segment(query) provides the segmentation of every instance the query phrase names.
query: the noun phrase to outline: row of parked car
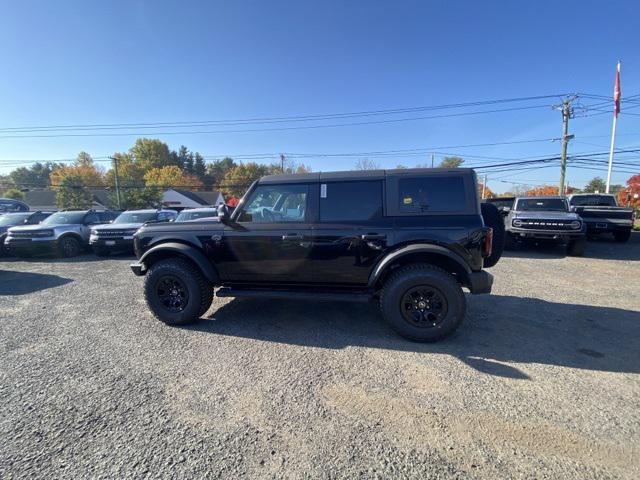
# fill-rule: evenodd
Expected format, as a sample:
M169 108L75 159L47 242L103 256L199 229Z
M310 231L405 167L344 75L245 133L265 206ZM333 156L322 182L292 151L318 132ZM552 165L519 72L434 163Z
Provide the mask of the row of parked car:
M66 210L54 212L43 211L6 213L0 216L0 248L3 255L29 256L44 254L56 254L62 257L72 257L90 249L99 256L106 256L114 252L133 252L133 235L143 224L167 222L188 222L211 220L217 217L218 212L216 207L184 209L180 212L170 209L147 209L120 211L98 210Z
M485 202L495 205L504 217L505 231L505 249L512 250L523 244L559 243L566 246L568 255L581 256L584 252L587 237L602 234L611 234L617 242L627 242L630 238L634 220L634 209L619 207L613 194L576 194L565 197L554 196L542 197L505 197L485 200Z

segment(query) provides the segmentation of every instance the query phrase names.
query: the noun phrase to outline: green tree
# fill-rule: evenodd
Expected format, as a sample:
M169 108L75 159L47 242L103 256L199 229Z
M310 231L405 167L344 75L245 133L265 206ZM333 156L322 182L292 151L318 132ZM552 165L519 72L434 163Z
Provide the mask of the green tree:
M217 184L221 184L227 172L236 167L237 165L231 157L226 157L220 160L216 160L206 165L206 170L207 176L210 180L211 184L215 185Z
M178 156L173 157L167 145L159 140L155 139L141 138L136 140L134 145L129 152L141 169L144 171L154 168L161 168L167 166L176 165Z
M265 165L251 162L250 163L242 164L236 166L227 171L220 186L222 191L225 196L241 197L252 183L259 178L269 173L269 167Z
M596 191L600 193L604 193L606 189L606 183L601 177L597 176L588 182L585 187L583 191L586 193L595 193Z
M117 153L112 156L118 163L118 175L120 191L120 205L122 209L145 208L155 207L160 204L161 198L164 190L146 185L144 178L145 173L140 167L131 154L125 153ZM115 191L115 172L113 168L106 173L105 182L108 186L110 191L109 199L112 206L117 206L117 195Z
M21 191L20 190L15 188L11 188L11 189L6 190L3 195L6 198L23 201L25 198L25 194Z
M199 180L204 180L206 175L206 167L204 159L197 151L194 156L193 170L192 172Z
M460 167L463 162L464 164L464 160L460 157L455 156L451 156L449 157L445 157L439 165L440 168L455 168Z
M14 170L9 174L13 184L19 187L24 187L29 188L38 187L45 188L50 186L50 175L54 170L63 166L62 164L50 162L40 163L42 162L37 162L29 167L21 167Z
M182 145L179 150L177 154L180 162L181 167L185 170L186 173L191 174L193 173L194 160L192 155L189 151L186 146Z
M84 185L82 176L76 175L71 175L63 177L57 189L56 198L57 207L61 209L82 209L91 208L93 201L93 196Z

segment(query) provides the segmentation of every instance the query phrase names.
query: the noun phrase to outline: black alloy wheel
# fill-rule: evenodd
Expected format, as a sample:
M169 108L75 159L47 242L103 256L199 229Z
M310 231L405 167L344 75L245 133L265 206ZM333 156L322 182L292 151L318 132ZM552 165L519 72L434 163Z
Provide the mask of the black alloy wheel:
M188 304L189 296L188 290L184 283L177 277L173 275L165 275L159 279L156 289L156 293L161 305L168 311L173 313L182 312Z
M409 289L404 294L401 300L401 308L404 319L410 324L419 328L432 328L441 324L447 314L448 306L445 296L437 288L427 285L421 285Z

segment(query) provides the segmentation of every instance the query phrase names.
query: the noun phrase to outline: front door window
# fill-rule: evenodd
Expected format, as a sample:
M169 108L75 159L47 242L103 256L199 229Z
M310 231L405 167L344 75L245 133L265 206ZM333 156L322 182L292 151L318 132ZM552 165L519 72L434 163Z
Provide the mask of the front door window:
M260 185L255 190L242 210L238 217L238 222L243 223L301 223L305 221L306 210L308 191L308 185Z

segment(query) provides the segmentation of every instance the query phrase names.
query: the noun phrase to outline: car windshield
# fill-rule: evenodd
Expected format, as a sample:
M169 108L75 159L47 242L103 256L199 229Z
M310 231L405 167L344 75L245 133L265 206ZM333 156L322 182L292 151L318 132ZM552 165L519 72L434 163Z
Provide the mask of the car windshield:
M217 217L217 210L212 209L210 210L205 210L191 211L185 210L180 213L176 218L176 222L181 222L210 217Z
M560 198L540 199L533 198L531 199L522 199L518 200L517 206L516 210L521 211L567 211L568 209L565 200Z
M31 213L24 214L7 214L0 217L0 226L14 226L19 225L24 223L24 221L28 219Z
M582 195L578 196L575 196L571 198L570 202L572 206L609 206L613 207L617 206L614 197L610 195Z
M117 224L130 223L144 223L152 220L156 220L157 216L157 212L125 212L120 214L113 223Z
M41 222L41 225L65 225L78 224L82 223L85 216L87 212L79 212L61 212L55 213L50 216Z

